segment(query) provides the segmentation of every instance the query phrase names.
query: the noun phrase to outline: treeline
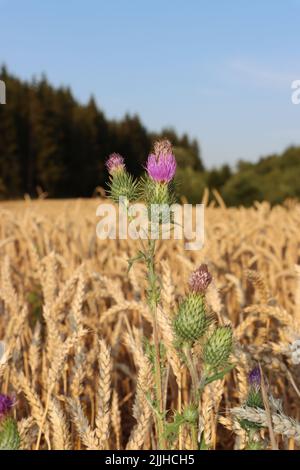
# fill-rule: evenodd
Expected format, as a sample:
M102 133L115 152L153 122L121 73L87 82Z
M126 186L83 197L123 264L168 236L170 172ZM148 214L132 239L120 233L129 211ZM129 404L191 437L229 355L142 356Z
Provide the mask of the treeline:
M105 167L105 161L110 152L118 152L126 157L126 163L130 172L137 176L143 171L143 166L155 139L163 136L170 139L173 144L178 164L177 180L179 195L184 196L192 203L200 202L205 187L218 190L228 205L249 205L255 200L269 200L272 204L279 203L289 197L300 197L300 147L291 147L281 155L272 155L262 159L257 163L240 161L234 170L227 165L210 170L205 169L201 160L199 146L196 140L191 140L187 135L179 136L171 129L165 129L159 134L150 133L143 125L138 116L126 116L120 121L109 120L97 106L92 97L86 105L78 104L68 87L55 88L50 85L45 77L27 82L19 80L2 67L0 77L6 84L7 105L0 105L0 198L5 199L23 197L26 193L33 197L37 196L39 191L46 191L50 197L91 197L98 186L105 187L108 176Z
M0 198L22 198L25 192L35 197L37 188L41 188L48 193L50 197L91 197L96 187L105 185L107 178L104 162L110 153L117 152L125 156L129 171L138 176L142 170L148 154L152 147L154 139L161 136L149 133L141 122L138 116L126 116L120 121L108 120L91 97L87 105L81 105L74 98L69 88L55 88L50 85L45 77L38 81L24 82L8 73L5 67L1 68L0 77L6 84L6 105L0 106ZM183 159L187 158L186 163L196 170L203 170L200 158L198 145L195 140L191 141L187 135L179 136L171 130L165 130L162 134L169 137L178 150L180 155L184 153Z
M262 158L256 163L252 163L244 161L238 162L234 171L229 166L225 165L220 168L202 172L194 171L189 168L179 171L182 184L182 193L187 194L189 201L194 203L199 202L199 194L203 194L204 188L217 189L227 205L232 206L244 205L249 206L255 201L260 201L267 200L273 205L281 203L289 198L300 199L300 147L291 146L280 155L275 154Z

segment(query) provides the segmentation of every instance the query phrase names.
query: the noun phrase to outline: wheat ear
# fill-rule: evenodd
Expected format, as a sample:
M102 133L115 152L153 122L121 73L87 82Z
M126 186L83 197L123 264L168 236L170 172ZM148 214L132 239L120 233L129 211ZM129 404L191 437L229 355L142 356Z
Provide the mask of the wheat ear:
M77 400L69 398L67 402L69 406L72 419L76 427L78 433L84 445L86 446L87 450L99 450L99 442L94 430L90 426L86 417L84 414L79 402Z
M51 398L49 406L49 417L51 425L52 433L53 450L71 450L71 439L68 426L67 424L65 415L57 399Z
M102 448L108 448L109 435L110 415L111 382L111 370L112 366L111 361L110 352L104 340L100 340L99 343L100 352L99 357L99 366L100 374L99 372L98 397L98 408L96 418L96 434L99 440L100 446Z
M286 416L281 413L272 414L272 421L274 432L283 436L290 438L294 438L296 442L300 442L300 424L291 418ZM246 407L237 407L232 409L232 414L240 419L246 419L250 421L255 423L260 424L265 427L268 427L268 421L266 413L264 410L258 408Z

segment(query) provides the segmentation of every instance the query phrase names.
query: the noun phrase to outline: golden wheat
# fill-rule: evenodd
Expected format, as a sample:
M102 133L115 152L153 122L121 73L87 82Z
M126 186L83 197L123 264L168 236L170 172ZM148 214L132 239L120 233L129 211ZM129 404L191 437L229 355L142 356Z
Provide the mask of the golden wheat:
M16 395L15 413L18 423L22 449L151 449L156 445L153 409L153 365L149 353L151 349L153 320L146 303L146 273L143 265L136 263L128 273L126 260L134 256L138 248L137 242L128 240L99 240L96 236L96 208L101 200L53 201L28 199L21 202L0 203L1 230L0 305L0 339L6 346L0 358L0 383L2 392ZM268 203L256 203L250 208L226 208L219 194L215 191L215 201L208 206L207 191L203 197L206 204L205 244L201 251L185 251L182 240L166 240L158 243L157 268L161 282L161 302L157 312L160 337L165 347L163 396L170 421L176 409L179 413L190 403L191 385L187 369L176 348L172 326L173 317L179 301L186 293L189 273L202 262L208 263L214 281L207 291L207 302L210 310L221 324L231 324L234 330L235 350L232 359L236 367L225 379L215 382L206 388L199 404L201 418L200 429L209 448L226 449L246 448L247 437L240 424L241 417L268 427L265 411L245 408L243 404L248 391L248 373L257 361L262 365L271 394L282 400L284 411L272 412L272 425L281 449L300 446L299 429L300 375L293 351L300 339L300 238L299 234L300 205L292 202L271 208ZM191 449L193 445L190 430L184 425L170 448Z

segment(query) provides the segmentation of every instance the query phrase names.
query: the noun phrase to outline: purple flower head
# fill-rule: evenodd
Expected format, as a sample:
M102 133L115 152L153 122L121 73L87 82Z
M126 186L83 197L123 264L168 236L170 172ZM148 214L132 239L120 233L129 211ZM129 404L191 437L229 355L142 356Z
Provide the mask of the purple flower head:
M190 289L194 292L203 294L205 292L212 280L212 276L208 270L208 268L206 264L201 264L200 267L193 272L190 277L189 282Z
M261 384L261 375L260 370L258 366L256 366L249 374L249 378L248 376L250 386L259 388Z
M161 183L169 183L174 177L176 170L176 165L177 167L176 160L174 154L170 152L170 153L150 154L147 161L146 169L150 178L155 181Z
M125 169L124 159L120 154L114 153L110 155L106 163L106 166L109 172L112 176L115 172L122 171Z
M14 400L10 397L6 395L2 394L0 394L0 419L4 417L10 410L14 405Z

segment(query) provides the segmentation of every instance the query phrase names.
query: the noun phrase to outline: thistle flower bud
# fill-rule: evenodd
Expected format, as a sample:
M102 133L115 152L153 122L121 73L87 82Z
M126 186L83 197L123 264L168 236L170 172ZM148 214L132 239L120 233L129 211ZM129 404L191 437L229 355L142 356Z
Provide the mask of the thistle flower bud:
M246 405L252 407L258 408L262 408L264 407L263 400L261 392L261 375L259 367L255 367L250 373L248 377L250 388L246 401Z
M172 152L172 147L170 142L166 140L154 142L154 153L149 154L146 166L147 176L143 181L141 188L142 197L147 204L149 209L149 217L151 217L151 209L159 211L164 210L163 206L169 206L175 202L174 185L173 180L176 170L176 159ZM170 223L170 214L169 210L166 210L167 214L155 218L159 218L160 223ZM154 206L160 206L162 207L156 209Z
M120 198L126 199L129 201L135 200L138 196L138 189L137 184L133 178L126 170L123 157L116 153L111 154L106 163L106 166L110 174L109 190L109 194L112 200L119 202Z
M189 286L191 290L191 291L199 293L204 294L205 292L212 280L212 277L210 273L206 264L203 264L191 274L189 281Z
M0 394L0 450L17 450L20 445L20 438L15 420L8 416L10 411L16 402L10 397L4 394Z
M0 394L0 420L4 418L7 415L14 405L14 400L10 397L6 395L2 394Z
M117 172L123 171L125 170L125 166L123 157L120 154L116 153L112 153L109 157L106 163L106 168L107 166L108 171L112 176Z
M261 375L259 367L255 366L257 367L253 368L249 374L248 378L250 386L260 388L261 384Z
M191 292L183 301L180 305L177 315L174 322L174 330L177 338L183 342L192 343L200 338L206 331L212 319L206 315L205 297L192 293Z
M212 369L216 369L227 364L232 348L233 341L232 334L232 330L230 326L220 326L215 329L207 341L204 346L203 352L203 356L205 365Z

